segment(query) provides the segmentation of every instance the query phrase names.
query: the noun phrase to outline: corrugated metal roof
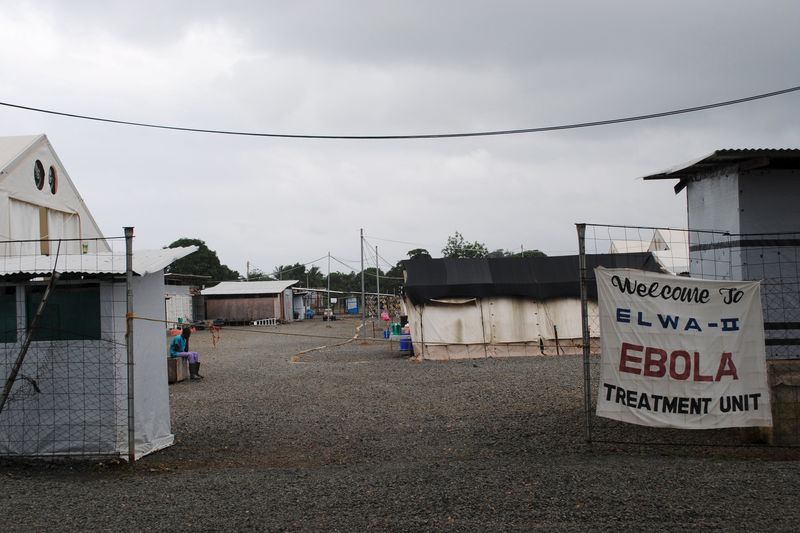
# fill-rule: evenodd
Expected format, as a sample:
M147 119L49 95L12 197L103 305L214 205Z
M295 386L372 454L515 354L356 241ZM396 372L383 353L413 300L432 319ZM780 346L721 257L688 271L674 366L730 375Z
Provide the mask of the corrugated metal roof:
M201 294L205 296L224 295L239 295L262 294L278 294L300 281L298 280L278 280L276 281L260 281L242 282L230 281L222 282L213 287L202 290Z
M679 183L675 187L675 193L680 192L686 185L689 179L720 168L733 165L746 165L750 168L774 167L781 168L800 168L800 149L778 149L753 148L749 149L725 149L717 150L707 155L661 172L642 177L646 180L669 179L680 179Z
M41 275L49 273L55 270L60 273L89 274L124 274L126 270L126 257L124 253L96 253L94 254L74 254L54 256L34 255L6 256L0 257L0 276L20 274ZM141 276L161 270L175 261L192 253L197 250L197 246L135 251L133 257L133 272Z

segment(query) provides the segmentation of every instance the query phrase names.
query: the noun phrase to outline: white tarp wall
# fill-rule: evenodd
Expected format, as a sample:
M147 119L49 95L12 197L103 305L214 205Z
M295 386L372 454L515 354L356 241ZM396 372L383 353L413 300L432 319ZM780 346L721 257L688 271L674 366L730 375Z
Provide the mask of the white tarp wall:
M31 343L19 375L30 379L17 379L0 418L0 454L29 456L44 455L117 455L119 437L125 430L126 411L119 413L119 397L122 393L119 359L125 357L124 330L118 332L119 324L114 320L115 306L113 297L125 297L124 285L120 294L108 283L102 283L99 288L101 307L101 340L37 341ZM2 369L0 376L4 383L22 347L26 325L25 285L18 285L16 291L17 342L0 345ZM122 317L125 312L123 299Z
M526 298L504 297L487 298L453 298L434 300L419 306L405 300L415 353L418 358L440 360L474 358L542 355L542 346L545 355L571 353L579 353L582 335L580 300L575 298L562 298L540 302ZM596 313L596 304L589 302L590 314ZM591 336L596 336L598 331L590 331ZM556 347L556 333L559 339Z
M135 437L136 459L173 444L174 436L171 431L169 397L167 375L167 348L163 323L144 320L133 320L134 333ZM133 298L134 314L138 317L159 319L163 312L164 277L162 270L152 274L133 278ZM127 435L121 443L120 453L128 453ZM116 316L125 317L124 313Z
M305 320L305 314L306 308L303 295L292 295L293 305L293 312L298 314L298 320Z
M126 459L128 453L127 408L127 371L125 338L126 292L125 283L102 282L100 286L101 340L44 341L31 343L20 374L35 380L36 389L30 381L18 379L12 390L12 395L0 416L0 455L38 456L43 455L121 456ZM135 445L137 458L172 444L175 439L171 432L166 364L166 345L163 325L157 322L134 320ZM163 271L133 279L134 314L141 317L158 318L163 315ZM0 378L4 382L23 342L22 334L15 344L0 344ZM26 317L24 284L17 287L17 328L24 333Z
M179 318L185 323L194 321L192 297L189 286L181 285L167 285L165 289L166 299L166 320L173 323L178 323Z
M283 312L284 320L288 322L293 321L293 292L291 288L286 288L282 293Z

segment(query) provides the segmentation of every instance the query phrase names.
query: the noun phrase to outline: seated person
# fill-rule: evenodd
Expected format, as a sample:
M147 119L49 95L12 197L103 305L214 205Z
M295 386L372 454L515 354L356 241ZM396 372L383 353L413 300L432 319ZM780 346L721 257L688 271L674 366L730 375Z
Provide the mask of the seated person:
M189 338L191 334L191 327L184 327L180 335L173 337L170 343L169 353L170 357L184 357L188 359L190 376L190 380L198 380L204 378L199 373L200 362L198 353L189 351Z

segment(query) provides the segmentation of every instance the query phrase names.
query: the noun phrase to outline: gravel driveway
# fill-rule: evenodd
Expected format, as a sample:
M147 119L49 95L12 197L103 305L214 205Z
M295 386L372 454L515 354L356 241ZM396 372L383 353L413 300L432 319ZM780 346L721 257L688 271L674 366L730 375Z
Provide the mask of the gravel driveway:
M675 530L684 529L796 531L800 518L800 450L585 445L583 441L581 359L573 356L506 359L440 363L414 363L384 342L358 341L334 347L353 334L358 322L346 319L328 323L316 320L275 327L222 329L220 345L213 349L207 331L192 336L192 347L202 352L204 381L170 385L175 445L130 465L110 463L55 464L0 462L0 528L5 531L54 530L267 530L271 531L456 530Z

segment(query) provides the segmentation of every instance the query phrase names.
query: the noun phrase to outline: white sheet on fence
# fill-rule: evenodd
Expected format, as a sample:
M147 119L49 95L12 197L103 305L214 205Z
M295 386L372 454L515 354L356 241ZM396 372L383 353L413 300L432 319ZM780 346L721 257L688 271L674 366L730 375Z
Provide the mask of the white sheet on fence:
M560 339L576 339L582 337L580 299L564 298L539 302L531 299L507 297L490 298L454 298L434 300L423 305L416 305L406 302L412 337L416 352L424 358L428 357L427 346L497 345L519 343L539 343L540 338L546 341L554 340L557 332ZM595 303L590 302L590 314L596 315ZM463 351L465 357L473 357L472 352ZM592 333L598 334L595 326Z
M602 355L597 407L597 416L643 425L691 429L705 429L744 426L772 426L765 357L764 334L759 282L713 281L644 272L638 270L597 268ZM692 296L678 302L672 297L678 291L687 291Z
M20 373L29 379L17 379L8 402L0 416L0 455L78 455L89 456L118 455L126 459L128 453L127 410L126 319L126 291L124 283L101 282L101 340L42 341L31 344ZM166 367L167 348L163 324L154 321L134 320L134 416L136 459L172 444L174 440L170 425L170 411ZM162 318L164 311L164 291L163 272L133 278L134 315L145 318ZM0 344L0 378L4 383L23 341L20 337L15 344ZM17 321L24 320L24 312Z

